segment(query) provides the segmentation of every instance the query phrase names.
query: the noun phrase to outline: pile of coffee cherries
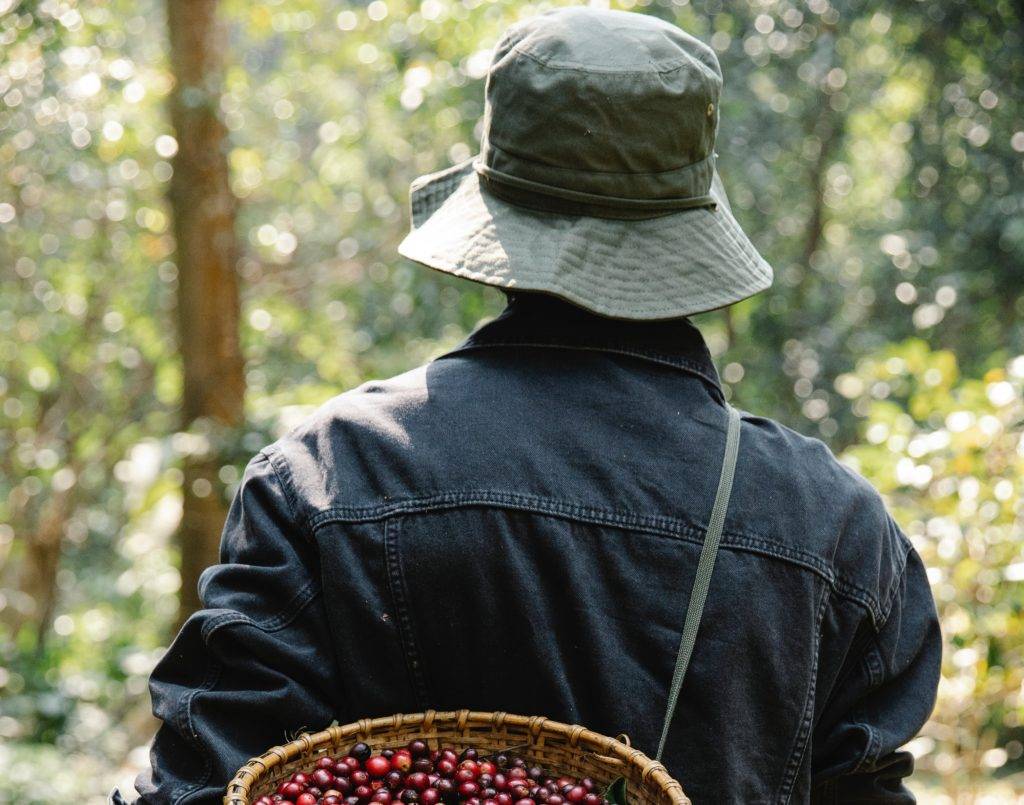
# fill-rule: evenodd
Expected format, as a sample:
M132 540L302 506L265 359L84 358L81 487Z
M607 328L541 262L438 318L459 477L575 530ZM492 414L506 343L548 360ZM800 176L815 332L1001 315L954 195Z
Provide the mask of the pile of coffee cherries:
M538 766L530 766L522 759L503 753L484 757L470 747L458 753L450 748L431 750L424 741L414 740L404 748L384 750L375 755L365 743L356 743L344 757L321 756L310 771L298 771L278 785L275 794L260 796L252 805L400 805L573 805L610 805L592 779L553 775Z

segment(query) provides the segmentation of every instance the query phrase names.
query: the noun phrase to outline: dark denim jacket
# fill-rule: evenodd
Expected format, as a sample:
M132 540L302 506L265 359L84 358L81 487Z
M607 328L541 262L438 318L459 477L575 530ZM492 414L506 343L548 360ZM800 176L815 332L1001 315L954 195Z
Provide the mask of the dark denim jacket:
M727 415L717 374L701 336L689 322L631 323L599 318L555 299L526 294L451 353L403 375L342 394L251 461L226 523L219 564L204 572L199 587L206 608L190 618L151 677L154 712L163 722L151 751L152 768L137 779L142 803L216 803L237 767L296 731L396 712L467 708L543 715L613 735L624 733L650 754L656 747L684 615L722 461ZM901 782L914 764L898 747L914 736L934 706L941 650L936 612L922 563L869 484L837 462L822 443L744 412L735 484L703 620L666 751L665 764L696 803L913 801Z

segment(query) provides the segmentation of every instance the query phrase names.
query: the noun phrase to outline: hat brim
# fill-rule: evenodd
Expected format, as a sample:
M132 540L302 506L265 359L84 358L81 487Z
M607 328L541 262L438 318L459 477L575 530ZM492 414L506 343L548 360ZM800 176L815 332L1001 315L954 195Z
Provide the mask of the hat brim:
M439 271L497 287L549 292L605 316L629 319L659 319L687 316L733 304L771 286L772 269L756 250L732 215L717 171L710 191L718 207L689 209L653 218L626 220L554 214L514 205L483 191L472 160L421 178L413 184L413 228L397 249L401 255Z

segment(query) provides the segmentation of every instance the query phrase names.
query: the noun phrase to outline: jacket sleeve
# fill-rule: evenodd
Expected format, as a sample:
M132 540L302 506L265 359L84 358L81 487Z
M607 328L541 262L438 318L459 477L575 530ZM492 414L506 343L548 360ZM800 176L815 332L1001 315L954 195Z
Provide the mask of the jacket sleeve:
M847 660L814 733L813 803L869 802L874 803L914 803L914 795L904 786L904 779L914 771L913 755L898 749L915 736L933 710L940 672L942 644L936 609L922 561L911 547L887 619L877 632L870 627L866 643Z
M321 730L338 715L336 662L323 602L316 548L296 521L290 488L284 484L266 451L250 461L229 512L220 546L220 563L205 570L199 583L203 608L189 618L151 675L150 686L154 713L162 722L150 750L150 768L136 777L137 805L220 803L227 782L244 762L304 730ZM117 790L109 798L115 803L125 801Z

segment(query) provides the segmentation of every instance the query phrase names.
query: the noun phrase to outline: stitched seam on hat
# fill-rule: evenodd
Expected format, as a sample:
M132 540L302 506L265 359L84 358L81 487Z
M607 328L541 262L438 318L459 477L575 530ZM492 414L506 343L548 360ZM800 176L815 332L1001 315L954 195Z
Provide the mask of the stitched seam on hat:
M593 298L587 299L576 291L559 283L549 287L553 292L560 293L570 299L615 315L624 314L632 315L641 314L655 314L667 316L684 315L679 313L679 306L665 306L647 305L614 308L610 305L600 304ZM712 303L724 305L747 298L760 290L755 288L749 291L745 289L741 291L744 295L738 298L733 294L704 292L694 296L694 303L701 306ZM470 278L477 277L486 284L497 285L505 285L506 281L499 278L462 268L449 269L453 275Z
M577 289L567 287L561 283L546 284L540 289L562 295L572 301L615 315L655 314L669 317L682 315L679 306L646 305L623 307L615 307L605 304L599 304L597 299L584 297ZM762 285L760 281L750 287L728 292L713 288L694 294L691 298L695 305L712 304L716 306L722 306L743 300L769 287L771 282ZM473 270L448 262L443 267L439 267L442 261L435 257L430 257L435 263L424 263L434 269L494 286L508 286L508 279ZM699 212L699 209L681 211L678 215ZM752 267L757 267L754 258L748 256ZM666 219L672 216L661 216ZM529 288L523 284L522 288Z
M494 150L513 157L524 162L547 169L562 171L572 174L585 174L640 177L651 176L658 176L669 173L686 171L691 169L695 170L706 163L715 160L714 151L706 157L696 162L655 171L642 172L628 171L594 170L581 170L557 165L532 159L508 148L495 145L489 138L486 145Z
M688 64L687 55L675 60L664 60L660 62L650 62L650 67L645 69L625 70L603 68L599 66L585 65L573 62L554 62L546 60L535 54L525 50L517 44L512 46L513 50L542 66L551 69L607 75L647 75L664 74L677 71Z

